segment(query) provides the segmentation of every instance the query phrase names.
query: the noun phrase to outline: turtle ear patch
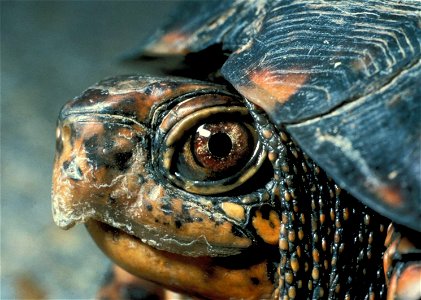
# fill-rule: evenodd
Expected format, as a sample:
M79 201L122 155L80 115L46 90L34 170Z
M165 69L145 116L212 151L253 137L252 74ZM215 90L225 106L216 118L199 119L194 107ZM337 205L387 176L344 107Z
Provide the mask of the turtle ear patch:
M255 210L255 214L252 218L252 224L255 229L258 236L262 238L265 243L273 245L277 245L279 240L279 234L280 230L281 222L279 215L275 210L261 209L263 210Z

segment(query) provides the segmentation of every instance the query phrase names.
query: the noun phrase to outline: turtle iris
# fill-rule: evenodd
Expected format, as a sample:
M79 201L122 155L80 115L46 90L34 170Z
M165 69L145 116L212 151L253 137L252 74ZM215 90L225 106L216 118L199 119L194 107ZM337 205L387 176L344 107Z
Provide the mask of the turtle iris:
M193 142L193 153L198 163L202 166L216 173L225 172L230 170L237 169L246 163L251 154L254 147L254 141L248 129L240 123L234 122L221 122L201 124L196 131Z
M208 195L228 192L243 184L255 174L265 160L266 154L259 140L253 125L253 121L246 108L236 99L228 95L205 94L182 101L170 110L162 120L157 140L163 141L159 145L160 161L166 177L174 184L189 192Z

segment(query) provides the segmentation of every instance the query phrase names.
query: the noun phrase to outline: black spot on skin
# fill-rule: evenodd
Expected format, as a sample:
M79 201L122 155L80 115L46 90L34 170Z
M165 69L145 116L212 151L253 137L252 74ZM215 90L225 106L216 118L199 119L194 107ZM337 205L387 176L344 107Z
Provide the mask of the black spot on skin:
M160 299L160 295L148 290L141 286L132 284L128 284L128 285L122 287L121 292L122 299L133 300L158 300Z
M237 255L225 257L218 257L214 258L215 262L215 265L230 269L243 269L257 264L263 262L261 261L279 262L280 259L279 248L275 246L269 246L265 245L257 248L252 247ZM272 275L276 274L276 264L268 264L268 278L273 278Z
M116 104L108 106L104 106L103 110L101 112L105 114L122 116L130 118L132 118L136 117L136 110L133 108L136 107L136 100L133 98L126 98L119 101Z
M120 237L121 233L118 229L114 229L113 231L112 229L112 239L114 242L118 242Z
M266 220L269 220L270 214L270 212L274 209L270 206L268 205L264 205L259 208L258 209L262 215L262 218Z
M76 129L74 124L69 124L70 132L70 145L73 147L76 140L80 138L80 132Z
M141 184L145 183L146 180L145 179L142 175L139 175L138 178L138 183Z
M204 270L207 276L208 277L212 277L214 275L215 271L215 270L214 266L210 265L206 267L205 270Z
M115 204L117 199L110 195L108 198L108 204L112 205Z
M130 165L130 160L133 155L132 151L117 152L118 148L112 140L114 134L116 134L114 130L110 129L111 131L103 136L94 135L88 139L84 142L86 153L86 155L90 162L96 166L97 168L101 167L105 167L109 169L114 169L122 172L128 169Z
M146 207L149 212L151 212L153 210L153 206L151 204L147 204Z
M63 140L62 136L61 136L56 139L56 155L60 156L62 154L63 148Z
M197 222L199 221L198 219L200 218L192 218L192 216L190 214L189 207L185 205L182 205L181 210L181 214L180 219L184 220L183 221L183 223L190 223Z
M176 220L175 223L176 228L178 229L182 226L182 222L180 220Z
M121 153L116 153L114 156L115 165L119 171L125 171L129 166L129 161L132 156L133 153L131 152L123 152Z
M253 284L255 285L259 285L260 282L258 278L252 277L250 278Z
M97 154L98 146L98 139L99 141L98 135L93 135L93 136L85 140L84 143L85 149L87 153L86 154L87 158L92 162L98 163L101 159L99 155Z
M269 220L269 216L270 210L268 209L263 209L261 210L262 216L262 218L266 220Z
M162 205L161 204L161 208L163 212L165 215L169 215L172 214L172 208L171 204L167 203L166 203Z
M238 226L232 226L231 229L231 231L234 236L243 237L246 235L236 227Z
M189 207L183 204L181 210L182 208L182 213L186 215L190 214L189 213Z
M152 94L153 88L152 90L151 86L148 86L143 92L144 94L149 96L150 95Z

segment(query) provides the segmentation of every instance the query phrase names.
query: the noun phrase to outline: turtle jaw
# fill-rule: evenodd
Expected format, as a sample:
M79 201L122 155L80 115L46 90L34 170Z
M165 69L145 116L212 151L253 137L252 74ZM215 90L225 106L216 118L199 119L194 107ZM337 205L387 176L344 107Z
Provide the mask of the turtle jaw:
M124 269L137 276L161 284L169 289L211 299L270 299L274 290L273 282L268 275L270 263L264 257L265 253L253 254L253 258L248 257L249 264L244 263L244 258L229 257L225 258L214 258L207 256L191 257L160 250L144 243L138 238L101 222L91 219L86 222L86 228L100 249L116 263ZM243 261L242 267L238 267L231 261L237 259Z

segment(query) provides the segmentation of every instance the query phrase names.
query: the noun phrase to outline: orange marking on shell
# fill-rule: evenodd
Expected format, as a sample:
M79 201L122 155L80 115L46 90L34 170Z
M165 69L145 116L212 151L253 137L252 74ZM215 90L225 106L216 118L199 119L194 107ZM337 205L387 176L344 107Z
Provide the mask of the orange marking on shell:
M178 32L174 31L176 32L170 32L164 35L161 39L161 41L165 42L167 44L173 44L181 42L179 41L183 41L187 40L188 36L182 33Z
M261 211L256 211L256 215L253 218L252 223L255 228L258 235L267 243L273 245L277 245L278 243L279 234L281 222L278 214L274 211L270 211L268 219L263 219Z
M401 206L403 202L402 196L400 195L399 191L396 190L390 187L384 186L380 187L376 190L376 191L379 196L389 205L394 207Z
M176 54L186 54L189 52L187 48L188 38L189 40L189 35L175 31L167 33L154 43L147 47L145 52L150 53L163 55Z
M274 75L272 71L268 70L264 70L260 71L255 71L251 73L250 78L251 83L253 84L252 87L242 86L238 86L236 87L244 96L257 105L258 105L268 112L272 112L276 104L276 103L283 104L287 102L302 86L308 78L308 74L300 73L292 73L281 75Z

